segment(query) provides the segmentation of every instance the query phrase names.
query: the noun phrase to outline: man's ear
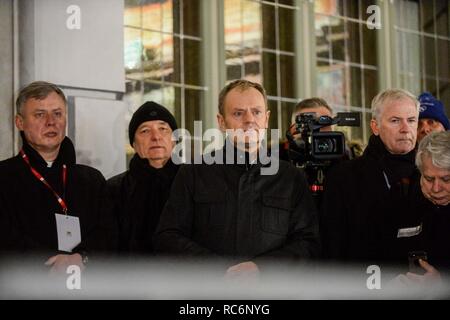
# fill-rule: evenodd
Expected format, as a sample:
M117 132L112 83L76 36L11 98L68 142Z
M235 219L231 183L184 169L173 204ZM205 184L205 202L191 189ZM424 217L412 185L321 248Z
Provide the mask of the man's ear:
M376 120L374 119L372 119L370 123L370 126L372 131L374 135L378 136L379 134L379 128Z
M23 117L21 115L17 114L15 117L15 124L17 128L19 131L23 131Z
M225 132L226 131L226 127L224 118L222 114L218 113L217 116L218 123L219 127L219 129Z

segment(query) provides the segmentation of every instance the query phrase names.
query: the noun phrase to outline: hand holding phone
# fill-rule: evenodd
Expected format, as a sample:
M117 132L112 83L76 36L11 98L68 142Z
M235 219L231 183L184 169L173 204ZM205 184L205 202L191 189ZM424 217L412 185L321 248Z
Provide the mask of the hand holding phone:
M427 261L427 253L424 251L411 251L413 252L409 252L408 256L409 264L409 271L416 274L421 275L422 275L427 271L423 269L419 263L419 259L421 259L425 261Z

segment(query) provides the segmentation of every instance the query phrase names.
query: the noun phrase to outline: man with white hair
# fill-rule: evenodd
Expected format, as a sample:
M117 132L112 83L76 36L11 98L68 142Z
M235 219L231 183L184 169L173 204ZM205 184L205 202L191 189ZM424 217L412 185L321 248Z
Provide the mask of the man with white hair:
M419 103L413 94L401 89L390 89L379 93L372 101L372 119L370 125L373 133L365 150L363 156L339 165L330 172L326 181L321 218L321 228L325 257L342 262L361 262L378 265L383 262L394 263L408 262L408 252L400 247L404 242L420 233L420 216L415 213L414 205L419 193L419 173L415 166L415 149L419 111Z
M440 267L450 267L450 130L445 132L433 133L425 137L419 145L416 160L416 164L421 173L421 177L420 182L422 193L427 200L423 211L423 230L425 242L423 248L427 253L428 258L431 264Z

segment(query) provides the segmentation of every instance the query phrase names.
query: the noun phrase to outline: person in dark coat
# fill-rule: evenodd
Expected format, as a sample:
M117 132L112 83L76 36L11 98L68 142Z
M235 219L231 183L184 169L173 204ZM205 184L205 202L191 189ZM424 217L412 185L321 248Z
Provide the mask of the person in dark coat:
M420 175L415 166L415 149L419 108L418 102L412 94L404 90L394 89L381 92L372 100L372 113L371 128L373 133L362 157L341 164L332 169L327 178L321 213L321 233L325 258L340 262L364 262L366 267L372 264L391 264L406 267L408 263L408 253L414 246L415 237L421 232L421 216L417 209L417 200L420 195L419 181Z
M424 242L423 249L427 254L428 262L439 269L450 269L450 131L444 132L432 133L424 138L419 145L416 161L417 166L421 173L421 187L422 193L426 199L424 208L422 209L423 217L423 234Z
M159 220L160 215L168 197L172 182L179 167L171 161L171 153L175 143L172 139L172 132L178 128L174 117L166 108L154 102L146 102L134 113L129 125L129 135L130 143L136 152L130 162L129 170L108 180L108 186L114 206L115 215L118 219L119 231L119 250L121 254L134 255L149 255L154 253L152 238Z
M38 81L30 84L21 90L16 102L17 112L15 121L23 142L19 154L12 158L0 162L0 250L6 259L10 256L29 257L43 259L40 265L45 263L54 270L65 272L68 265L77 265L83 268L92 253L103 253L114 248L115 224L108 206L106 182L103 176L98 170L84 165L76 164L75 149L69 138L65 136L67 107L65 95L55 84ZM72 228L59 221L58 217L65 221L70 221L76 225Z
M155 235L155 246L159 252L198 259L206 258L208 260L216 258L225 263L224 270L227 275L236 276L244 274L257 275L261 265L268 261L276 262L306 260L319 256L318 224L314 205L304 175L296 168L288 162L280 161L278 171L263 175L264 169L269 164L262 164L260 157L260 134L267 128L269 114L264 88L258 84L244 80L237 80L232 82L223 89L219 97L219 109L218 120L220 128L228 133L224 149L215 151L222 160L234 159L230 161L209 163L183 165L178 173ZM239 139L244 131L248 134L241 145Z

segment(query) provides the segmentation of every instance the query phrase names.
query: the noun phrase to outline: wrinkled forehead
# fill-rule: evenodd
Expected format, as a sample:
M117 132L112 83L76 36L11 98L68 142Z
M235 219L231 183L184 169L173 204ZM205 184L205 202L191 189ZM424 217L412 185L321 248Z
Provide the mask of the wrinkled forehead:
M251 87L247 88L237 87L229 91L226 96L224 102L224 108L247 108L251 107L256 108L263 110L267 110L267 103L262 93L255 88Z
M397 98L387 98L382 104L380 110L380 115L383 116L388 114L390 116L396 116L394 115L402 116L407 114L411 116L419 116L419 111L415 102L415 101L407 97L401 97Z

